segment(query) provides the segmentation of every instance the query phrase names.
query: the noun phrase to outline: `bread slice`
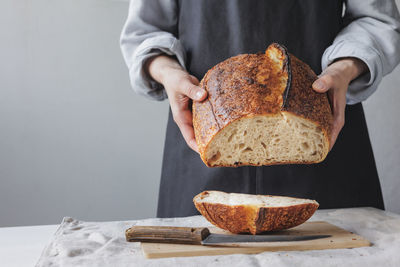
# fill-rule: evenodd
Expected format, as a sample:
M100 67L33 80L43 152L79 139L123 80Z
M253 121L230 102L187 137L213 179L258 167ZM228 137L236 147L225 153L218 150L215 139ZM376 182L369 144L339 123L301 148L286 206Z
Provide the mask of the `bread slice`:
M227 193L219 191L204 191L194 197L193 201L199 212L209 221L218 227L229 231L233 233L246 233L257 234L268 231L276 231L291 228L301 224L308 220L314 213L318 209L319 205L315 200L278 196L264 195L257 195L233 193Z
M312 163L322 162L328 153L332 118L331 111L327 95L315 92L312 88L312 83L318 78L309 66L287 52L286 48L277 44L271 44L265 53L239 55L228 59L220 63L207 72L199 85L208 92L208 97L204 102L193 102L193 122L196 139L201 157L205 164L210 167L221 166L262 165Z

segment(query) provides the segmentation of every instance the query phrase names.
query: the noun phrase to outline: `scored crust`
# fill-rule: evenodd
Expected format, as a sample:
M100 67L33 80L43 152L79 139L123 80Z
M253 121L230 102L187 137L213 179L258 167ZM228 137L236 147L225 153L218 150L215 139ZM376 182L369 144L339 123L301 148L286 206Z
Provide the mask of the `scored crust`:
M326 156L329 150L329 140L331 129L332 115L327 95L315 92L311 87L313 82L318 78L309 66L287 52L285 48L277 44L271 44L265 53L239 55L228 59L218 64L208 71L199 84L208 92L208 97L204 102L193 102L193 124L195 135L201 158L208 167L221 166L266 165L298 163L314 163L322 161ZM256 163L244 160L230 164L218 164L214 165L209 154L210 146L223 129L235 122L244 118L250 118L258 116L273 116L284 113L293 115L301 120L315 125L324 136L324 145L321 152L322 156L317 160L275 161Z
M292 78L290 87L285 105L283 110L305 118L319 125L324 132L328 142L331 134L332 117L332 113L327 94L317 93L312 88L313 83L318 77L309 66L301 61L296 57L290 54Z
M300 225L309 219L315 212L320 205L316 202L299 204L281 207L263 207L255 205L230 205L218 203L202 202L201 199L210 193L207 190L194 197L193 201L198 211L210 222L216 226L237 234L242 233L258 234L270 231L277 231L291 228ZM271 198L275 196L267 196Z

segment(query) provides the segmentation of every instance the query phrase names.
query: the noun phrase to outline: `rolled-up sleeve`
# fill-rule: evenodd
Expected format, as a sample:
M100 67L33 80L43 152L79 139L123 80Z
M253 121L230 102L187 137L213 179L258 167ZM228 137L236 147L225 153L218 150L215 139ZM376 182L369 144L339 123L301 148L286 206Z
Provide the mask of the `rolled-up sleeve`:
M120 43L122 53L129 70L131 85L134 91L151 99L156 100L164 100L167 96L163 87L148 76L144 69L144 65L149 58L164 53L176 57L183 68L185 65L185 52L183 47L176 37L177 33L177 8L175 0L134 0L130 2L128 17L121 34Z
M376 90L384 75L390 73L400 61L400 18L398 10L394 0L347 0L344 18L345 26L335 39L332 45L327 48L322 57L322 70L337 59L345 57L353 57L358 58L364 62L369 68L369 72L352 81L349 87L347 95L347 104L354 104L362 101L366 99Z

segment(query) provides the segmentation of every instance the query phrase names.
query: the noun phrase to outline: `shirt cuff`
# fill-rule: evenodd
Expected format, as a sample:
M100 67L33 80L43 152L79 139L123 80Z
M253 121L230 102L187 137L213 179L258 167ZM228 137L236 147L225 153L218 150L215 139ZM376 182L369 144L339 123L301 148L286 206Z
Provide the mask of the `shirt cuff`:
M382 61L378 52L374 48L357 41L347 41L343 40L332 45L326 49L322 57L322 70L324 70L337 59L345 57L354 57L360 59L367 65L369 72L366 73L353 80L350 84L346 96L347 104L352 105L361 102L365 100L374 93L383 77L383 68Z
M133 90L137 93L153 100L161 101L167 98L167 95L163 86L159 83L153 80L145 71L144 66L147 60L153 57L164 53L171 56L175 56L182 67L185 68L185 61L186 61L184 49L179 40L171 36L158 36L149 38L142 42L137 48L134 53L132 62L133 62L129 69L130 80Z

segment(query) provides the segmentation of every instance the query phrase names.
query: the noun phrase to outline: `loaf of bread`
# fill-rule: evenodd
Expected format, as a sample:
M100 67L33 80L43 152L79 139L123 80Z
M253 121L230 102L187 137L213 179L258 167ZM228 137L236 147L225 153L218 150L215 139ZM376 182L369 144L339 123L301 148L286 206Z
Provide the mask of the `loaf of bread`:
M233 233L246 233L257 234L268 231L276 231L291 228L301 224L308 220L312 216L319 206L318 202L312 200L278 196L241 194L235 193L227 193L219 191L205 191L195 196L193 200L195 205L199 212L209 221L218 227L229 231Z
M327 94L317 93L312 88L312 83L318 78L309 66L287 52L286 48L277 44L271 44L265 53L239 55L228 59L218 64L207 72L199 85L209 93L206 101L193 103L193 123L196 139L201 157L205 164L210 167L221 166L261 165L315 163L323 161L329 150L329 140L332 120L332 116Z

